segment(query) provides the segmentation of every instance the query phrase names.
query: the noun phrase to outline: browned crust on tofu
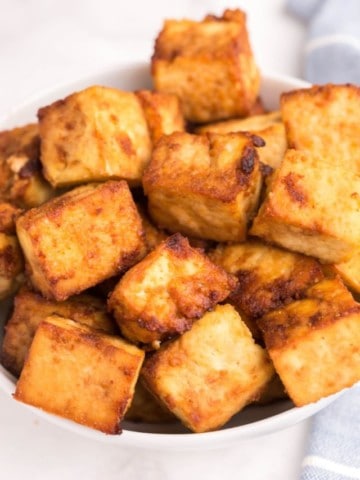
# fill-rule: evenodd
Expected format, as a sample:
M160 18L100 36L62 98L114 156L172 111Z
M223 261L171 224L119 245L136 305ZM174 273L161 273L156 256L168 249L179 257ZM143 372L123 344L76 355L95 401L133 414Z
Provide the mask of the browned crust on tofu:
M123 181L109 181L102 184L91 184L74 189L67 193L48 202L42 206L27 212L17 220L17 232L27 260L28 272L34 285L45 297L61 301L125 270L135 263L143 252L144 242L141 221L127 184Z
M156 89L160 91L177 94L182 102L185 117L192 122L204 122L233 117L237 115L248 115L257 99L259 86L259 72L254 61L246 28L246 16L243 11L227 9L220 18L209 14L201 23L189 20L166 20L163 28L156 40L154 53L152 59L152 73Z
M306 294L306 298L292 303L284 307L269 313L259 320L258 323L263 333L266 345L269 350L278 350L289 346L293 343L298 341L310 331L319 330L339 321L345 317L354 314L360 314L360 305L355 302L351 294L344 286L340 279L326 279L307 290Z
M7 202L0 202L0 233L15 234L16 230L16 223L15 225L16 220L23 211L22 210Z
M135 93L141 104L147 121L151 138L153 145L165 134L170 134L176 131L185 131L185 121L183 116L179 99L175 95L147 90L140 90L135 92Z
M45 299L39 293L35 292L24 286L17 294L14 299L14 305L12 313L5 327L5 334L3 340L0 358L3 365L7 369L15 376L19 376L23 367L24 362L37 328L41 321L50 315L54 314L68 318L96 329L102 330L110 334L114 334L117 330L114 322L106 312L106 305L95 297L85 294L75 296L63 302L57 302Z
M108 304L115 317L124 336L135 342L152 343L161 341L190 329L194 321L203 315L206 311L211 309L219 302L223 301L236 286L236 281L234 277L228 274L221 268L213 264L201 251L190 247L188 240L179 234L175 234L168 238L146 257L124 275L110 297Z
M133 396L135 385L145 353L119 338L106 335L68 319L51 316L39 324L26 362L16 387L14 398L47 411L109 434L121 433L120 425Z

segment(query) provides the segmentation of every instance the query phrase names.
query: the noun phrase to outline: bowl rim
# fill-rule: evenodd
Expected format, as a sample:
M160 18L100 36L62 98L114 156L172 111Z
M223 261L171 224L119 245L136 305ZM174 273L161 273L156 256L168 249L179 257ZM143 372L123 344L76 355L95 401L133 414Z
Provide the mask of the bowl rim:
M247 439L277 431L295 424L314 414L335 400L343 392L340 392L303 407L294 407L263 419L254 421L250 423L214 431L195 434L190 432L186 433L155 433L123 429L122 435L108 435L39 409L19 402L19 404L32 411L52 424L86 437L111 444L117 444L123 447L135 447L150 450L188 450L221 448L233 444L235 440ZM6 112L0 118L0 128L11 128L11 118L15 117L46 98L83 88L85 84L100 84L103 78L113 78L118 75L121 83L121 72L131 72L149 76L149 63L142 61L133 61L131 62L122 62L107 68L99 72L94 71L67 82L62 82L37 92ZM279 92L291 89L308 88L311 84L305 81L285 74L264 71L261 75L262 88L274 84ZM0 364L0 389L12 397L16 379Z

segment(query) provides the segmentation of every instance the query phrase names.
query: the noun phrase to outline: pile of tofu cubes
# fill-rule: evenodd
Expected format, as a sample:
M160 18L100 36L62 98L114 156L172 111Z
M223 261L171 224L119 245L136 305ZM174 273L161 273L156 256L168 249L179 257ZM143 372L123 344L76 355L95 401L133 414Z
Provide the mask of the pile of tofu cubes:
M351 386L360 380L360 305L354 298L360 287L360 88L353 85L323 85L282 94L279 112L266 112L259 96L260 75L248 39L245 13L227 9L220 18L209 14L203 21L167 20L157 38L151 66L154 90L126 91L94 85L38 110L38 123L0 132L0 299L15 295L13 308L6 324L1 351L1 364L17 378L15 399L109 434L120 433L122 419L146 422L181 422L194 433L215 430L250 403L263 403L288 396L299 407Z

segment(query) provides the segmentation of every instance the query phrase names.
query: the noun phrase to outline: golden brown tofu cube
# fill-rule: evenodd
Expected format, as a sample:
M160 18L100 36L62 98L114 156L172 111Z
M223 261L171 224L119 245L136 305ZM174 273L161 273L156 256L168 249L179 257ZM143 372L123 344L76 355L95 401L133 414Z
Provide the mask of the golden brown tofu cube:
M47 300L39 294L30 290L29 288L23 287L18 293L15 298L12 314L5 327L5 334L3 340L1 354L1 362L10 372L16 376L20 375L26 357L37 328L41 321L47 317L54 314L68 318L96 329L102 330L111 334L115 333L116 329L113 321L106 312L106 305L95 297L84 294L73 297L63 302L58 302Z
M220 245L209 254L212 261L237 277L239 283L235 291L230 294L228 302L234 305L252 332L254 338L262 338L255 321L270 311L288 303L292 300L300 298L308 287L324 278L320 263L315 259L268 245L257 240L250 240L242 244Z
M297 301L265 315L260 321L260 326L263 330L266 346L275 367L290 397L298 407L318 400L352 385L360 380L360 304L356 303L339 279L327 279L308 289L306 299Z
M245 132L247 131L259 136L265 141L265 145L258 150L259 157L260 161L274 169L278 168L282 161L287 148L287 144L284 125L281 121L281 117L279 112L271 112L266 114L258 115L242 119L234 119L215 123L203 126L197 129L197 133L204 133L209 132L214 133L225 134L233 132Z
M15 234L16 232L16 220L23 211L24 210L20 209L9 203L0 201L0 233Z
M149 201L149 213L158 225L173 232L180 232L186 235L218 241L241 241L245 239L249 220L253 215L258 203L262 182L262 176L256 146L259 139L242 133L193 135L186 133L176 133L161 138L155 147L151 161L143 176L143 186Z
M254 59L248 37L245 13L239 10L226 10L220 18L210 15L200 22L189 20L169 20L165 21L163 28L156 40L154 54L152 58L152 75L156 90L177 95L181 101L186 119L192 122L199 123L209 122L239 116L245 116L249 114L257 98L259 91L259 72Z
M353 290L358 293L360 293L360 251L358 250L348 261L334 265L334 269L340 276L346 285Z
M254 403L257 405L267 405L276 401L283 400L288 398L285 388L279 376L275 374L264 390L262 392L259 398L256 399Z
M158 141L161 136L175 132L185 131L185 122L181 108L179 99L175 95L146 90L141 90L135 92L135 93L141 104L147 121L152 142L154 144Z
M144 234L146 249L146 253L150 252L155 248L169 236L163 229L159 229L151 220L147 212L146 206L142 202L137 202L136 204L140 217L141 217Z
M358 247L360 240L360 214L359 203L360 181L359 176L339 166L330 166L322 162L317 157L306 152L291 150L288 150L280 167L275 172L271 182L269 192L254 221L250 233L294 251L298 251L317 258L329 263L337 263L347 260Z
M39 110L39 119L41 142L41 159L46 177L53 186L64 186L95 181L114 179L124 179L133 184L139 184L145 167L150 158L151 152L151 142L147 124L140 102L134 93L122 91L106 87L94 86L73 94L65 98Z
M37 124L30 124L25 126L6 131L0 132L0 199L11 202L21 208L28 208L39 206L53 196L54 192L50 185L46 182L41 173L40 152L40 144L39 133Z
M218 429L246 405L258 397L272 377L274 372L271 362L265 350L255 344L248 329L231 305L216 306L214 311L207 313L184 335L165 346L145 360L142 372L142 377L150 391L160 399L187 427L196 433Z
M7 298L17 290L23 281L24 264L22 252L17 237L14 235L9 235L4 233L0 233L0 300Z
M159 402L155 398L149 391L142 386L141 382L137 382L133 399L131 404L125 415L125 420L135 422L155 424L164 423L173 423L177 421L177 418L173 415Z
M360 87L353 85L333 85L329 84L295 91L283 94L281 100L281 110L286 129L289 147L315 153L322 161L335 166L342 165L344 168L360 172L360 162L358 153L360 149Z
M28 264L28 272L34 286L47 298L62 301L128 268L136 262L144 247L141 221L126 181L109 181L102 184L91 184L79 187L38 207L27 212L17 220L17 233Z
M206 255L190 246L188 240L179 234L175 234L167 239L139 263L129 270L121 279L109 299L109 308L113 313L124 336L136 342L151 343L156 347L158 342L190 329L194 321L200 317L219 302L223 301L236 286L236 280L222 269L211 262Z
M29 354L16 387L14 398L47 411L109 434L121 433L120 425L133 396L135 386L144 357L145 352L117 337L106 335L79 323L56 316L50 316L38 326Z

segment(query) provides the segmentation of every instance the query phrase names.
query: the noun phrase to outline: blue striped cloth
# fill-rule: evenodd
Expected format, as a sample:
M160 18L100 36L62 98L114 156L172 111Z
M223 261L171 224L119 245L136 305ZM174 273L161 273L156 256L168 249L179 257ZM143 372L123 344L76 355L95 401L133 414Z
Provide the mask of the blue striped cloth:
M308 25L308 39L305 49L305 78L312 83L320 84L327 83L351 83L360 84L360 0L288 0L288 9ZM360 480L360 384L347 391L334 402L319 413L313 418L307 447L301 470L301 480Z
M322 84L330 82L335 83L351 83L360 84L360 0L288 0L288 9L306 23L308 28L308 36L305 53L304 77L312 83Z

